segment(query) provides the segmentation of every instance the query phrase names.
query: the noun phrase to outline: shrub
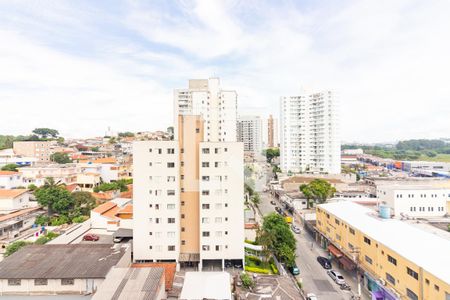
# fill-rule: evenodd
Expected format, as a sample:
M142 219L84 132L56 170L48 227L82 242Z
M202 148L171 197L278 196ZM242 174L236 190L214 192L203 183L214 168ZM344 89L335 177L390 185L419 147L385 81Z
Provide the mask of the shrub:
M247 288L249 288L254 286L254 283L252 279L247 273L243 272L240 276L240 278L244 287Z
M42 225L48 225L46 224L50 223L50 219L49 217L45 215L41 215L41 216L36 217L35 222L35 224Z
M255 245L257 245L256 241L252 241L247 239L245 239L245 243Z
M72 219L72 223L81 223L88 219L88 217L86 216L77 216Z
M245 266L245 271L256 273L267 274L271 273L270 272L268 269L266 269L255 267Z
M4 255L5 257L9 256L16 252L23 247L32 243L25 241L16 241L7 246Z
M69 223L70 219L66 216L64 215L60 215L62 216L52 218L51 221L51 225L54 226L59 226L64 224Z
M275 264L271 263L270 265L271 269L274 274L278 274L279 272Z

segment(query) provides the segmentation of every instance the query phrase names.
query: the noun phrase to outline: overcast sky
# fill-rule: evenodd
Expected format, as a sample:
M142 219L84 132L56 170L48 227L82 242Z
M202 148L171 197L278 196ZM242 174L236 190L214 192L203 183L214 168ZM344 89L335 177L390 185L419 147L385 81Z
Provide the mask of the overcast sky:
M109 125L114 131L137 131L165 129L172 121L173 89L186 87L188 78L220 77L224 88L237 90L240 113L278 114L279 96L297 94L302 87L336 90L340 104L341 136L344 141L376 142L413 138L450 137L450 1L377 0L369 1L196 1L18 1L0 0L0 134L26 134L36 127L57 128L63 136L80 137L103 135Z

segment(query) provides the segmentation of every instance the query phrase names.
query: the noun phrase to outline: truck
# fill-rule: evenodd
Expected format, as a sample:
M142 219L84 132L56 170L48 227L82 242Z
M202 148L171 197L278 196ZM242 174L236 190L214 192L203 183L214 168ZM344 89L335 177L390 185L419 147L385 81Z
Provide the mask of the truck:
M290 216L285 216L285 221L289 224L293 223L292 222L292 217Z

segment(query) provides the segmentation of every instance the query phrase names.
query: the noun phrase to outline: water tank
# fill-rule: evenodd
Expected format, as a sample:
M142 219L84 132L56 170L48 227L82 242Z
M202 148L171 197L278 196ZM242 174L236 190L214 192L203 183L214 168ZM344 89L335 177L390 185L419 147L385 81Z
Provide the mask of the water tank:
M383 219L389 219L391 215L390 207L389 207L385 205L380 205L379 208L379 216Z

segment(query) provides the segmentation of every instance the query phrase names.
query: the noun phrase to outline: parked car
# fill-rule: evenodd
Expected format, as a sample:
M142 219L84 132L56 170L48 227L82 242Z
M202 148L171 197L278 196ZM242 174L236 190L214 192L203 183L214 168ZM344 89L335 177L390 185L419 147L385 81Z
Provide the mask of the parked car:
M86 241L97 241L99 240L99 236L95 234L87 234L83 236L83 240Z
M281 214L282 210L280 207L276 206L275 209L275 211Z
M306 300L318 300L317 296L313 293L308 293L306 296Z
M301 233L301 229L297 226L294 224L292 224L291 227L292 231L297 234L300 234Z
M327 258L320 256L318 256L317 259L317 261L321 264L324 269L331 269L332 267L331 263Z
M115 237L113 240L114 243L118 243L122 242L123 238L121 237Z
M299 275L300 273L300 269L297 267L298 266L294 264L294 265L289 268L289 271L294 275Z
M272 201L271 199L270 204L275 205L276 205L276 203L273 199Z
M340 285L345 284L345 281L343 276L338 272L334 270L328 270L327 272L328 274L336 283Z

